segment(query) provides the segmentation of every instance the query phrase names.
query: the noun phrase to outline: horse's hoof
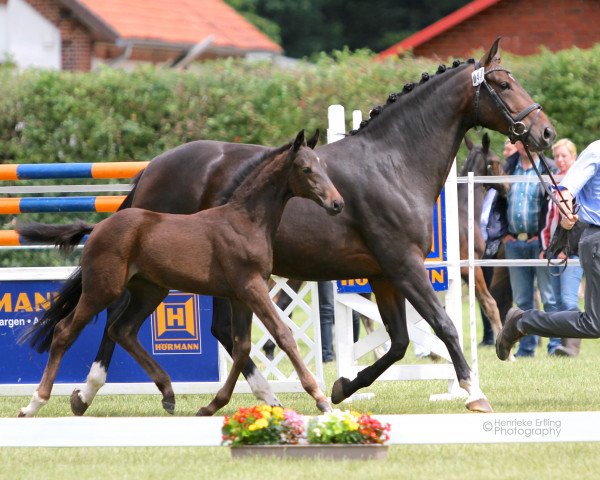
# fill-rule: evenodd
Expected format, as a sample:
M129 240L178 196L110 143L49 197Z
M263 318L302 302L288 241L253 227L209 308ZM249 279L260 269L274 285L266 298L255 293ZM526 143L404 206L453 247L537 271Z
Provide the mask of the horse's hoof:
M70 397L70 402L72 413L77 416L82 416L90 406L81 399L79 395L80 391L79 389L75 389L72 393Z
M333 404L339 404L349 396L346 394L347 388L346 387L350 384L350 380L344 377L339 377L334 383L332 389L331 400Z
M19 411L18 416L18 418L26 418L27 416L23 411Z
M175 400L173 399L163 399L162 402L162 406L165 411L171 415L175 414L174 413L175 407Z
M493 413L493 409L490 404L486 398L482 398L480 399L474 400L465 404L466 407L469 411L483 413Z
M325 413L326 412L330 412L333 410L331 406L328 401L324 400L322 401L318 401L316 405L319 410L320 411Z
M196 414L196 416L212 416L212 412L211 414L207 407L201 407Z

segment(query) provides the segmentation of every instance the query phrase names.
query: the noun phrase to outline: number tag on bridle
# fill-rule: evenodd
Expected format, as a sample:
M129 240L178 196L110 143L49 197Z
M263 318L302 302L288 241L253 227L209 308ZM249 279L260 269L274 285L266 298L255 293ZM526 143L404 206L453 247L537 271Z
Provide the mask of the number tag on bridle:
M472 75L472 82L473 86L478 86L484 82L485 80L485 72L484 67L481 67L473 72Z

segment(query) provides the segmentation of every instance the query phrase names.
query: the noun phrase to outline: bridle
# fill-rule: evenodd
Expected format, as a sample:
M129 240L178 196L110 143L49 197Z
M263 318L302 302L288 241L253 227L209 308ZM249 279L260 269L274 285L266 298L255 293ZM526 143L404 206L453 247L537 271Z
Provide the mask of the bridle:
M541 105L535 102L518 113L514 117L504 102L493 88L489 84L486 79L487 75L499 71L504 72L510 75L510 71L498 66L486 71L479 62L475 64L475 70L472 74L472 82L475 89L475 99L474 103L475 113L475 124L477 127L478 121L479 99L482 84L485 87L493 102L504 116L509 125L509 134L508 136L512 143L520 141L525 145L530 132L538 117L542 109ZM536 111L529 128L521 121L525 118L533 111Z
M502 71L510 75L510 71L501 67L497 66L486 71L477 61L472 77L472 84L475 88L474 108L475 112L475 126L478 126L479 112L479 102L481 86L485 86L490 97L508 122L509 126L509 138L513 144L517 141L521 141L529 159L544 189L550 198L557 206L560 212L564 216L568 216L567 210L574 215L574 209L570 208L563 196L543 154L540 152L538 155L556 192L558 193L560 200L556 199L547 183L544 180L530 152L527 140L530 132L538 118L542 108L540 104L534 102L513 117L510 111L504 102L493 88L489 84L486 79L486 76L494 72ZM534 111L536 111L528 127L521 121Z
M542 109L541 105L534 103L524 109L513 117L509 109L494 89L486 82L486 76L491 73L501 71L511 74L508 70L497 66L487 71L477 62L475 66L475 70L472 74L472 83L475 88L474 108L475 112L475 127L478 123L479 100L481 85L485 86L492 100L504 116L509 124L509 138L513 144L517 141L521 141L531 164L540 180L541 185L553 203L555 203L561 215L568 216L567 210L574 215L577 211L577 205L569 206L563 196L561 192L544 155L540 152L538 156L545 169L555 191L561 199L559 200L554 196L551 187L545 182L539 169L529 149L527 139ZM567 264L566 258L554 264L549 257L547 267L554 266L566 268ZM534 111L536 111L528 127L521 121ZM566 239L568 249L568 235Z

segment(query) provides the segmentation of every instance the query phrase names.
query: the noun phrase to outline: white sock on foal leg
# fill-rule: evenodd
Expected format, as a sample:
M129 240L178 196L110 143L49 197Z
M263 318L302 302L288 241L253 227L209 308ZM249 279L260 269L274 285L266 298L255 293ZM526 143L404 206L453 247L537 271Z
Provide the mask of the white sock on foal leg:
M107 373L105 368L101 366L99 362L94 362L86 379L86 385L79 391L78 396L88 407L92 402L100 388L106 383Z
M40 409L43 406L47 403L47 400L44 400L39 397L37 390L36 390L33 395L31 400L27 407L21 408L20 413L27 417L30 417L36 414Z

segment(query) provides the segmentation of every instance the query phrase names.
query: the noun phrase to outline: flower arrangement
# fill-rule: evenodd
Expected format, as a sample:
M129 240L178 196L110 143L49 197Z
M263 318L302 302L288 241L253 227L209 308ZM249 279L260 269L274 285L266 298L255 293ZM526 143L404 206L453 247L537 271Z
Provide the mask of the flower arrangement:
M222 445L243 445L298 444L304 433L304 423L302 417L293 410L280 407L272 407L267 404L249 408L242 407L231 417L225 416L222 432Z
M293 410L262 405L249 408L242 407L231 417L225 416L222 432L222 444L231 446L248 445L275 445L318 444L376 444L383 445L389 438L390 425L382 423L368 414L361 414L357 412L336 410L311 419L305 432L303 418Z
M352 411L345 411L335 410L310 420L308 424L307 434L308 442L312 444L383 444L389 440L389 436L390 424L383 424L368 414L362 414Z

